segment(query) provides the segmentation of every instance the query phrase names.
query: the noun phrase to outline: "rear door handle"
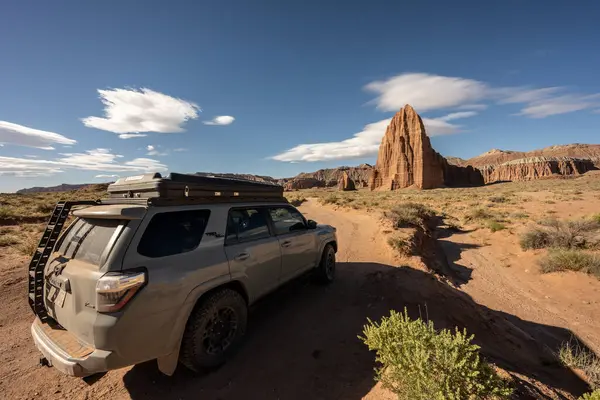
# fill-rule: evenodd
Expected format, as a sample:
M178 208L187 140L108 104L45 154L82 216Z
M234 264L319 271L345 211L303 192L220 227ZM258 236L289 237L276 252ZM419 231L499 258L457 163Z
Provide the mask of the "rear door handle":
M241 253L237 255L233 258L237 261L243 261L249 258L250 255L247 253Z
M286 240L282 242L281 245L283 247L288 247L293 243L289 240Z

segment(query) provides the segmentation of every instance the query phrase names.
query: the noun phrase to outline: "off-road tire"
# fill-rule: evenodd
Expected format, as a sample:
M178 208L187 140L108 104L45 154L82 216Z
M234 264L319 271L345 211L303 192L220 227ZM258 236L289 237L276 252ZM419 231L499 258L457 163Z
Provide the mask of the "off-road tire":
M318 283L325 284L329 284L333 282L335 278L335 266L336 268L335 251L333 245L327 244L324 249L321 258L320 262L316 269L315 274L315 278Z
M231 289L223 289L211 294L206 298L197 306L190 316L183 336L179 361L185 366L191 370L197 372L204 372L212 370L224 364L228 358L234 354L240 345L246 330L248 309L245 301L241 295L236 291ZM237 328L229 346L219 354L209 354L203 342L202 338L207 326L207 324L216 313L224 308L232 309L236 315L237 321Z

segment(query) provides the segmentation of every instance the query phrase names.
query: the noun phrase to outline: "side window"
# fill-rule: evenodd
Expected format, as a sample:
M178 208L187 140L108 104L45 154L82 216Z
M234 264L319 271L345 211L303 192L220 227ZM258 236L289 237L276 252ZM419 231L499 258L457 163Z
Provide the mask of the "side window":
M275 230L276 234L279 235L295 231L306 229L305 221L301 213L292 208L286 207L281 207L277 208L270 208L269 211Z
M200 243L206 227L210 214L210 210L191 210L187 211L167 212L154 215L147 227L142 237L138 246L138 253L145 256L153 258L158 258L188 252L194 250Z
M259 209L247 208L249 209L233 209L229 211L226 238L226 244L229 244L265 238L270 236L267 221L264 212Z

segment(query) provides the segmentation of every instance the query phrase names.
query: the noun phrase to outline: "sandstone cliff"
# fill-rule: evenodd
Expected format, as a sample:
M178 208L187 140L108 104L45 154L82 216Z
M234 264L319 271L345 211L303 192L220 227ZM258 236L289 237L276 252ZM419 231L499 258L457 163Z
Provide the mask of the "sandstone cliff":
M342 176L338 182L338 189L342 191L349 191L356 190L356 189L354 181L350 178L347 172L344 172Z
M479 171L472 167L462 167L456 164L462 159L453 159L451 163L433 149L420 117L410 105L406 105L392 118L380 145L377 162L369 183L370 190L393 190L413 186L417 188L426 189L444 186L464 186L483 185L483 177Z
M485 183L499 182L504 181L522 181L531 180L554 176L579 175L591 170L597 169L592 160L570 157L529 157L510 161L496 165L488 165L484 166L479 169L483 175Z
M369 184L371 190L393 190L412 186L423 189L439 187L443 185L443 171L442 158L433 150L420 117L410 105L405 105L392 119L386 130L379 149L376 165Z

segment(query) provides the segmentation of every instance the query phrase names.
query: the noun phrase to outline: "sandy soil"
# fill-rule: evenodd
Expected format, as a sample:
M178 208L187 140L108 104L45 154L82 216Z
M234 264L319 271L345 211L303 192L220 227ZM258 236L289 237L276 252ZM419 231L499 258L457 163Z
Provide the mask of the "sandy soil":
M110 372L89 382L64 376L53 369L37 366L38 354L31 341L29 331L32 315L26 302L26 258L0 253L0 397L14 399L66 398L85 399L109 397L115 399L236 399L249 398L272 399L393 399L391 395L376 385L373 379L374 357L358 339L367 318L379 318L391 309L402 310L405 306L412 316L422 315L434 321L437 327L464 327L474 334L483 354L519 381L518 398L572 398L588 389L579 375L560 366L553 352L574 334L598 351L600 285L597 279L578 274L554 274L541 276L534 265L535 254L523 253L517 246L515 236L503 231L494 233L479 231L456 234L440 232L439 241L449 267L460 279L454 288L423 268L406 266L406 260L398 260L386 243L385 228L376 216L357 211L335 210L308 200L301 208L308 218L335 225L339 233L338 273L336 283L327 287L315 286L305 278L292 283L264 299L252 309L248 337L239 354L220 370L206 376L195 376L181 367L171 379L158 373L154 362Z

